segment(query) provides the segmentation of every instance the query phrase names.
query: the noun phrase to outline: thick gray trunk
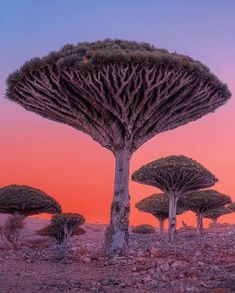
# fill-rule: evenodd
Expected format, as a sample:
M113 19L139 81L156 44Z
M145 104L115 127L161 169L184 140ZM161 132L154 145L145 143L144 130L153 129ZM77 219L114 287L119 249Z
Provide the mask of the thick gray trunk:
M170 241L173 241L175 237L176 231L176 210L178 197L177 196L173 194L169 194L169 237Z
M129 226L130 200L128 188L129 174L129 169L131 154L127 150L123 150L116 154L115 178L114 187L114 195L112 204L111 209L111 215L110 224L106 231L105 240L105 254L110 256L117 255L125 254L128 248L129 232L128 230Z
M163 219L159 219L159 227L160 235L163 235L164 225L164 220Z
M202 214L198 213L197 216L197 233L200 235L202 235L203 227Z

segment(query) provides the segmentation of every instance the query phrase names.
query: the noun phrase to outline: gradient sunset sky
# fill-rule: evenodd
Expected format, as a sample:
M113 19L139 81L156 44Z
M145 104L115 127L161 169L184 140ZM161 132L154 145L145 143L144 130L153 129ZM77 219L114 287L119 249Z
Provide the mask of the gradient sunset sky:
M219 181L215 186L218 191L230 195L235 202L235 25L235 0L206 0L195 1L181 0L177 1L169 0L131 0L127 1L63 0L2 0L0 4L0 186L15 184L26 184L43 190L58 200L65 211L82 213L88 222L108 223L110 206L113 194L114 168L114 159L112 153L103 148L88 136L68 126L47 120L33 113L28 112L16 104L4 99L5 83L8 74L20 67L24 62L36 56L40 57L60 48L67 43L76 43L84 41L93 41L108 38L118 38L148 42L158 47L188 55L205 64L227 85L232 93L232 98L225 106L197 121L159 135L147 142L133 155L131 163L131 173L146 163L164 156L184 154L198 161L215 174ZM130 181L131 207L131 225L146 223L158 225L153 216L141 213L134 208L134 203L159 190ZM191 213L179 217L178 224L182 218L189 224L195 224L195 216ZM220 218L220 222L235 223L235 213Z

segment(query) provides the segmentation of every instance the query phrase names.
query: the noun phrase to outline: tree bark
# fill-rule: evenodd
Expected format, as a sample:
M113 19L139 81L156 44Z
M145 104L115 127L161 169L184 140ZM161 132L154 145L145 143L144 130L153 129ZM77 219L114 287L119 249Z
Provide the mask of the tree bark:
M173 241L175 237L176 231L176 210L178 197L174 194L170 194L168 195L169 197L169 237L170 241Z
M203 219L202 214L198 213L197 216L197 233L200 235L202 235L203 227Z
M160 235L162 236L163 235L164 225L164 219L159 219L159 227Z
M110 224L106 231L105 240L105 254L109 256L118 255L122 255L126 253L128 249L129 231L128 232L129 224L130 202L130 197L128 188L129 174L129 170L131 154L128 150L124 150L118 152L115 157L116 157L115 175L114 190L114 195L112 204L111 209L111 215Z

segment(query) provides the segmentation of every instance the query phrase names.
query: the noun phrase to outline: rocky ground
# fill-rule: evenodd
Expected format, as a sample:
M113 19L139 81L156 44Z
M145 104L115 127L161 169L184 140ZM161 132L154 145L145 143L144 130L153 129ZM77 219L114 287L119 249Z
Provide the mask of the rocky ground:
M235 225L218 224L212 228L206 230L203 237L198 238L194 230L181 229L174 244L169 243L166 236L160 239L158 233L146 235L131 234L130 249L130 255L125 257L116 257L110 260L99 255L104 235L105 226L86 224L85 228L87 233L79 237L73 237L69 254L60 247L56 246L52 239L45 237L37 236L35 230L26 225L19 242L21 247L16 251L11 251L4 241L0 242L0 293L19 293L24 292L28 293L47 292L98 292L116 293L123 292L167 292L212 292L216 293L229 292L235 292ZM34 225L37 229L48 222L44 221L43 225ZM37 219L33 220L37 223Z

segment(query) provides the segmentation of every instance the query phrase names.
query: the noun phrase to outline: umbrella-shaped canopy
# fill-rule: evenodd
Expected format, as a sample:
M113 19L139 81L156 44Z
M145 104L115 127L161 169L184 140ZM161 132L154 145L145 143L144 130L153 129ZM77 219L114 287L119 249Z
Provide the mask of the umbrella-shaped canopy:
M211 209L203 213L203 218L208 218L214 220L215 220L221 216L228 214L232 212L232 210L226 207L221 207L217 208Z
M172 191L178 194L181 194L190 191L213 186L218 179L209 171L199 163L192 159L181 155L182 156L169 156L149 163L145 165L135 172L133 173L132 178L135 181L144 184L154 186L167 193Z
M0 213L5 213L12 214L16 213L27 216L42 213L48 213L52 214L61 212L61 207L57 201L53 198L41 190L24 185L11 185L0 188Z
M189 192L180 197L179 202L182 206L183 205L192 211L196 213L200 213L201 214L207 212L207 211L215 208L222 207L227 204L231 203L231 198L227 195L221 193L217 191L212 189L207 189L209 190L200 190Z

